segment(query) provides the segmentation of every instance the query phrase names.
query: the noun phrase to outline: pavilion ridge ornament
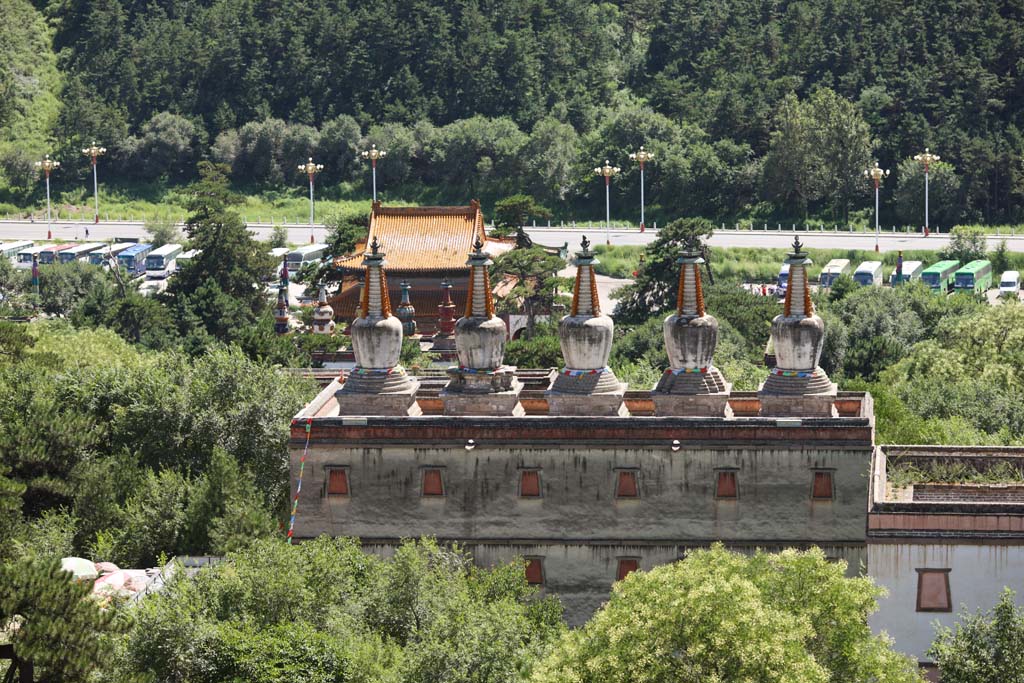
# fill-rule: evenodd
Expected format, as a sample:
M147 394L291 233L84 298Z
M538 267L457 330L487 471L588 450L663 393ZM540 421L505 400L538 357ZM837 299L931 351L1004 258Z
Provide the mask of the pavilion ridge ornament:
M627 415L628 411L622 401L626 385L620 382L608 365L615 325L610 317L601 313L593 265L598 262L590 248L590 241L584 236L574 260L577 269L570 315L563 317L559 325L560 344L565 366L554 378L547 393L549 414L578 415Z
M327 303L326 286L322 282L319 287L318 299L318 303L313 313L313 321L312 325L314 334L333 335L336 329L336 324L334 320L334 309Z
M791 252L785 262L790 268L783 313L773 319L771 329L771 335L776 357L776 365L759 389L762 415L832 416L837 387L818 365L824 341L824 322L815 314L808 284L807 267L813 263L796 236Z
M700 268L705 261L701 256L698 242L693 239L687 241L683 252L676 262L680 267L677 294L677 312L664 320L663 333L670 366L662 376L652 392L656 415L693 416L730 416L731 411L727 403L732 384L726 383L720 372L713 364L719 326L717 319L706 313L703 296Z
M417 325L415 318L416 309L411 302L410 295L411 286L408 281L403 280L400 284L402 297L399 305L396 311L396 315L402 323L403 337L412 337L416 335Z
M358 319L353 321L351 328L352 344L356 362L354 370L348 374L342 387L336 394L340 415L421 415L415 397L419 384L418 380L408 375L399 363L403 338L401 321L392 314L384 270L385 256L375 235L363 260L365 273Z
M445 414L488 415L524 415L518 397L523 385L515 378L515 368L503 365L503 357L507 335L507 328L503 320L496 316L489 279L489 266L494 264L483 250L483 242L477 237L467 262L470 273L465 315L456 322L454 333L458 365L448 369L449 382L441 393Z

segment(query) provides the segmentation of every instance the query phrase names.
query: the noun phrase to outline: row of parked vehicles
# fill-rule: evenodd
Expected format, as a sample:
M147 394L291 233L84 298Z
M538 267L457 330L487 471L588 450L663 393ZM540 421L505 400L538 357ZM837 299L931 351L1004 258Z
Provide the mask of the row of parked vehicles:
M991 261L985 260L975 260L963 265L953 260L943 260L926 267L922 261L904 261L898 273L895 267L888 278L888 285L895 286L916 280L924 281L935 293L964 292L984 293L993 287L993 273ZM865 286L881 286L886 282L881 261L864 261L851 273L851 261L847 259L833 259L824 266L819 276L819 287L830 288L841 275L850 275L859 284ZM1001 294L1017 294L1020 290L1020 275L1018 271L1009 270L1002 273L998 286ZM789 266L784 264L779 274L778 289L780 296L784 294L788 282Z
M171 275L180 263L194 256L196 251L184 251L181 244L169 244L156 248L152 244L131 242L105 243L90 243L36 244L30 241L0 243L0 255L13 261L17 268L30 269L34 261L40 265L66 264L75 260L108 267L114 260L125 272L134 277L145 277L149 279L163 279Z

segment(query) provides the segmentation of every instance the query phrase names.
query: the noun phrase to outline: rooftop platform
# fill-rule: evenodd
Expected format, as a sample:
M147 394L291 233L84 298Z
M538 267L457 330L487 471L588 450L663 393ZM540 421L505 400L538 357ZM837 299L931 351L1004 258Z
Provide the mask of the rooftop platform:
M873 444L873 404L870 394L859 392L839 392L834 402L837 418L759 417L760 401L756 392L733 392L728 400L734 414L733 418L657 417L649 390L628 390L624 398L630 417L581 417L548 415L546 393L555 369L517 371L517 376L524 386L519 399L527 414L523 416L492 417L443 415L440 392L449 379L441 373L419 376L420 388L415 397L423 416L339 416L335 393L343 385L337 378L321 390L317 397L293 418L291 436L294 444L305 442L308 421L311 440L322 443L357 441L365 446L374 443L463 443L468 440L513 444L561 442L670 446L673 441L730 444L803 441L823 445L847 445L860 448Z
M884 446L877 448L873 460L868 522L868 536L878 539L902 537L948 538L995 538L1024 539L1024 448L951 446Z

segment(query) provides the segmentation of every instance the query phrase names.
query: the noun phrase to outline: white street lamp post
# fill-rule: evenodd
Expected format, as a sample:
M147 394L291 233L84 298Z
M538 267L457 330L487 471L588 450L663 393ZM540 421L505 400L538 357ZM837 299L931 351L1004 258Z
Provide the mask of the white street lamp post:
M97 164L97 158L107 152L106 148L98 146L94 140L90 147L82 149L83 155L90 157L94 179L94 196L95 210L94 223L98 224L99 220L98 199L98 187Z
M873 181L875 192L875 220L876 234L875 251L880 252L879 241L880 234L879 221L879 191L880 183L882 179L889 176L890 172L888 169L881 169L876 159L873 167L864 171L864 176Z
M645 232L645 209L644 186L644 175L645 163L652 161L654 157L653 153L645 151L644 146L641 146L638 152L629 154L630 159L639 163L640 173L640 231Z
M595 174L603 177L605 181L606 193L606 244L610 245L610 179L622 170L618 167L611 166L609 161L606 159L604 165L594 168Z
M377 201L376 171L377 161L386 157L387 152L383 150L378 150L375 144L373 144L370 150L366 150L360 153L362 157L365 161L367 159L371 161L372 177L372 192L373 202Z
M311 243L315 242L312 231L314 224L314 176L323 169L324 165L314 163L311 157L309 157L307 163L298 165L298 170L307 174L309 182L309 196L310 208L309 223L311 230Z
M924 166L925 186L925 216L924 235L926 238L929 234L929 171L931 163L939 161L940 157L931 153L927 147L923 154L915 155L914 160L916 161L923 162Z
M35 162L36 167L43 170L45 177L47 205L47 224L48 230L47 239L52 239L51 195L50 194L50 176L51 172L60 166L59 161L51 160L48 154L46 154L44 160Z

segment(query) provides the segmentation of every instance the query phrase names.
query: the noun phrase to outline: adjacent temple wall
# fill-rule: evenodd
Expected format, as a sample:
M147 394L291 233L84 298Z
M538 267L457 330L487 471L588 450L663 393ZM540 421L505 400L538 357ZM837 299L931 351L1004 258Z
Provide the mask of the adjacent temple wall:
M326 534L360 537L367 546L386 552L403 538L430 536L466 543L482 565L508 561L517 556L542 559L545 587L563 598L569 621L580 624L606 599L621 558L637 559L643 569L679 559L687 549L720 540L739 549L822 546L830 557L848 560L852 574L864 565L867 472L872 451L870 421L866 418L826 418L800 421L759 418L713 419L648 417L606 418L540 416L497 418L445 417L348 418L314 416L295 530L298 539ZM300 415L292 429L292 491L305 441L305 417ZM811 500L815 472L830 472L834 489L832 500ZM716 497L719 471L734 472L738 497L729 500ZM540 497L523 498L519 490L523 470L539 471ZM424 496L425 470L441 470L444 488L442 496ZM345 469L348 494L329 495L327 484L331 468ZM617 495L620 471L635 473L637 497Z

